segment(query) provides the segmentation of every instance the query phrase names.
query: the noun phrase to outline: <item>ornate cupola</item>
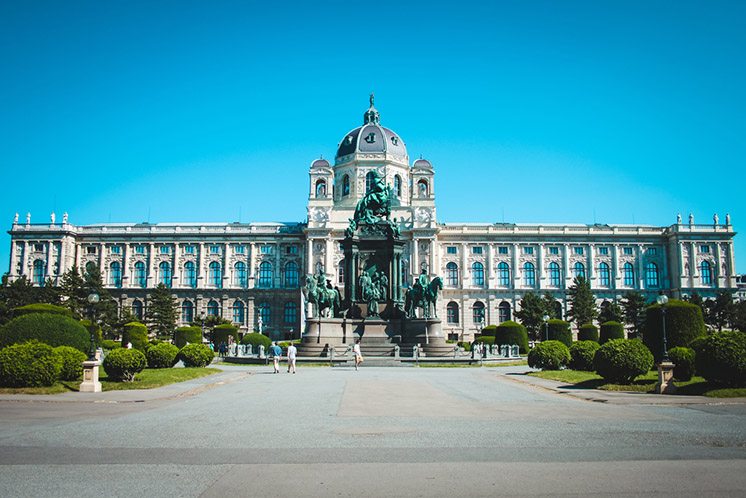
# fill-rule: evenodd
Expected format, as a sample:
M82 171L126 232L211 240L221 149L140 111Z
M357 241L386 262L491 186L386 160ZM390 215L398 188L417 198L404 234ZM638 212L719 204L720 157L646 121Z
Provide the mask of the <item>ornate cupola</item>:
M364 114L364 125L369 123L380 124L380 114L374 106L374 95L375 94L371 93L369 98L370 106L368 110Z

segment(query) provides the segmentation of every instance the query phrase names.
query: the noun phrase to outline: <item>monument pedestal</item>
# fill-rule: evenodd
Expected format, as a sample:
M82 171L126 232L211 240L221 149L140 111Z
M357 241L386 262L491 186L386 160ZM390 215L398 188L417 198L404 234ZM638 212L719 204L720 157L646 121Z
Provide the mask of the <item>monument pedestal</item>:
M676 387L673 382L673 371L675 364L669 361L662 361L658 366L658 381L655 387L655 392L658 394L672 394L676 392Z
M102 392L102 386L99 380L99 372L100 362L97 360L87 360L83 362L83 381L79 387L79 392Z

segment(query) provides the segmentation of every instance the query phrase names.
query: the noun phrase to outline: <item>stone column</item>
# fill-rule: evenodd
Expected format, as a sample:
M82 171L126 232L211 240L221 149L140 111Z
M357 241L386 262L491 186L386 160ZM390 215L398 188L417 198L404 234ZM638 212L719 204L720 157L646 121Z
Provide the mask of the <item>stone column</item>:
M715 248L714 254L715 258L713 281L716 288L722 288L724 281L723 279L722 284L720 279L725 277L725 275L722 275L721 267L722 263L722 257L720 243L716 241L714 244Z
M19 247L18 243L13 239L11 243L10 260L10 269L9 273L12 277L17 275L17 268L18 260L17 248Z
M273 245L275 252L274 277L273 279L275 283L274 288L281 288L282 284L281 279L280 256L280 246L277 242ZM327 249L326 260L328 261L330 257L329 252L330 245L329 244L330 240L327 240ZM327 273L329 268L328 264L325 264L325 270Z
M643 246L638 244L636 247L636 265L639 270L637 274L637 289L641 291L644 287L644 276L645 270L643 264L643 260L642 256L643 252Z
M101 242L98 247L99 247L99 267L101 274L104 286L107 286L109 282L108 275L109 271L104 265L104 253L107 247L107 245Z
M412 276L411 280L413 283L418 276L420 272L419 265L418 242L413 233L412 238L412 248L411 252L412 262L410 270L411 276Z
M620 287L619 284L620 277L619 260L619 245L615 243L612 247L612 276L613 274L612 283L612 289L616 289Z
M131 251L130 244L124 243L122 246L123 255L122 253L122 287L125 288L129 287L130 273L129 262L130 264L130 253ZM61 250L62 253L62 247Z
M521 269L519 269L519 259L518 257L519 245L515 243L512 246L512 263L511 263L513 274L513 284L511 288L514 289L520 287Z
M494 244L487 244L487 260L486 277L485 281L488 289L496 287L496 283L494 280L494 271L493 267L494 261Z
M544 289L546 286L544 282L545 278L544 265L544 250L545 248L543 243L539 243L537 250L536 281L538 286L538 290Z
M596 249L595 244L588 244L588 268L587 277L591 288L596 288L595 281L595 251Z
M331 237L331 234L328 234L325 240L324 270L327 275L332 273L333 271L332 257L333 249ZM279 260L278 263L279 266Z
M437 275L441 275L443 270L442 267L442 244L438 244L436 240L433 240L432 249L435 258L434 263L434 273Z
M470 268L468 268L467 253L468 248L466 243L462 243L460 246L461 260L461 271L459 277L460 288L463 289L467 287L468 283L467 275L467 271L469 272L468 275L471 275Z
M569 248L569 244L563 244L563 266L562 270L564 275L564 284L563 288L565 289L569 288L572 284L572 274L570 270L569 263L569 254L570 250Z
M249 266L249 278L248 287L251 289L256 287L256 243L252 241L250 245Z
M670 289L671 285L671 281L669 273L669 269L668 252L665 246L661 246L661 257L662 265L659 285L661 289Z
M202 289L206 288L205 268L206 260L205 248L206 246L204 242L199 243L199 252L197 262L197 288Z

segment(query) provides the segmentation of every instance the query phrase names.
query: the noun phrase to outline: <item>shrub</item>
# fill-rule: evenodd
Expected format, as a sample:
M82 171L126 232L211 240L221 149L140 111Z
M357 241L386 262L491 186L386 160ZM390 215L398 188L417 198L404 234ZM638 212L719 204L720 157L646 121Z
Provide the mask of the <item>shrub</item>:
M682 301L671 299L666 306L665 323L668 349L678 346L687 347L695 338L706 335L706 330L701 309L698 305ZM662 332L663 322L660 304L653 304L647 308L645 326L643 337L646 346L654 353L656 360L660 360L662 352Z
M264 345L265 350L270 346L272 342L270 338L262 334L258 333L250 333L243 336L241 343L245 345L248 344L255 348L260 345Z
M695 353L693 349L677 346L668 351L670 360L675 364L673 372L675 379L681 381L690 381L695 371Z
M499 325L495 330L495 339L494 343L497 345L518 345L521 354L526 354L528 351L528 336L526 328L521 324L511 321L506 321Z
M132 349L120 348L112 351L106 356L103 363L103 367L109 379L115 381L132 382L136 374L142 371L146 365L146 357L139 349Z
M497 326L495 325L488 325L482 329L481 334L483 336L496 336Z
M548 327L549 339L552 340L560 341L568 347L572 344L573 340L572 333L570 329L570 323L559 319L550 319L548 322Z
M126 348L127 342L131 343L133 348L141 351L145 351L148 340L148 333L147 328L144 324L137 322L131 322L124 325L124 328L122 336L122 346Z
M76 380L82 375L83 369L82 363L87 359L87 355L84 353L76 349L69 346L59 346L53 349L60 362L61 369L59 375L59 379L64 380Z
M587 323L580 326L578 330L578 341L592 341L599 342L599 332L597 327L591 323Z
M611 340L618 339L625 339L625 334L624 327L621 323L614 321L609 321L601 324L600 335L599 343L602 345Z
M67 316L47 313L31 313L14 318L0 329L0 347L2 347L35 339L53 347L65 345L73 347L83 352L87 352L90 348L90 334L81 323Z
M654 363L653 355L643 343L636 339L612 339L601 346L595 354L593 363L595 371L606 380L613 383L627 384L633 381L637 376L647 373L652 367Z
M570 358L569 366L571 369L585 371L594 371L593 364L594 356L599 347L600 347L597 341L591 340L581 340L573 343L569 348Z
M27 387L50 386L59 378L61 367L60 359L55 353L52 347L36 340L31 340L21 344L14 344L0 350L0 385L11 387Z
M476 336L474 342L476 342L486 344L491 346L495 344L495 339L497 339L493 336Z
M530 367L545 370L558 370L569 363L570 359L570 355L568 347L562 342L555 340L551 340L540 343L528 353L528 363Z
M191 326L181 327L176 329L174 336L174 344L179 348L183 348L186 344L202 343L202 331L201 327Z
M101 344L103 349L108 350L112 350L117 348L121 348L122 346L120 341L108 340L103 340Z
M221 324L215 326L212 330L212 339L213 343L217 344L224 343L229 343L229 336L233 337L234 341L238 341L238 328L231 324Z
M190 344L183 347L178 354L178 358L181 359L186 367L206 367L211 363L214 357L214 353L209 346L202 344Z
M149 368L170 368L174 366L177 361L177 356L179 352L179 348L174 345L165 342L150 346L146 352L147 363Z
M72 312L70 309L60 306L44 303L35 303L15 308L13 311L15 316L20 316L32 313L46 313L66 316L72 318Z
M696 372L710 382L731 386L746 386L746 333L734 331L724 331L715 333L705 338L697 347L695 357Z
M83 319L79 321L88 332L90 339L90 333L93 329L94 337L94 342L100 345L103 339L102 329L100 325L96 324L92 327L90 319Z

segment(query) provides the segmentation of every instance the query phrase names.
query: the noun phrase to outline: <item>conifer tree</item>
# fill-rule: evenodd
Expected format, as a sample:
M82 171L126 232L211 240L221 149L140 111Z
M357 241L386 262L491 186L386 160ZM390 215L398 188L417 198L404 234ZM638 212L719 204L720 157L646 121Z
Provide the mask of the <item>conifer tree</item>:
M615 301L604 301L601 305L598 319L599 323L603 323L613 321L622 323L624 319L624 314L619 304Z
M172 295L171 290L161 282L153 291L150 296L147 306L145 319L150 330L155 332L158 338L165 339L171 338L175 330L178 316L176 299Z
M592 322L598 315L595 299L590 288L589 282L583 277L574 277L573 284L568 290L568 298L570 302L570 308L568 312L568 316L570 320L575 322L577 326Z
M523 325L534 339L538 336L541 327L544 322L543 317L546 313L546 304L544 300L536 294L532 292L527 292L522 299L520 303L520 310L515 312L515 316Z
M642 293L635 291L629 291L622 297L622 306L624 321L627 325L631 326L634 337L641 338L641 336L645 321L645 312L647 305L646 299Z

